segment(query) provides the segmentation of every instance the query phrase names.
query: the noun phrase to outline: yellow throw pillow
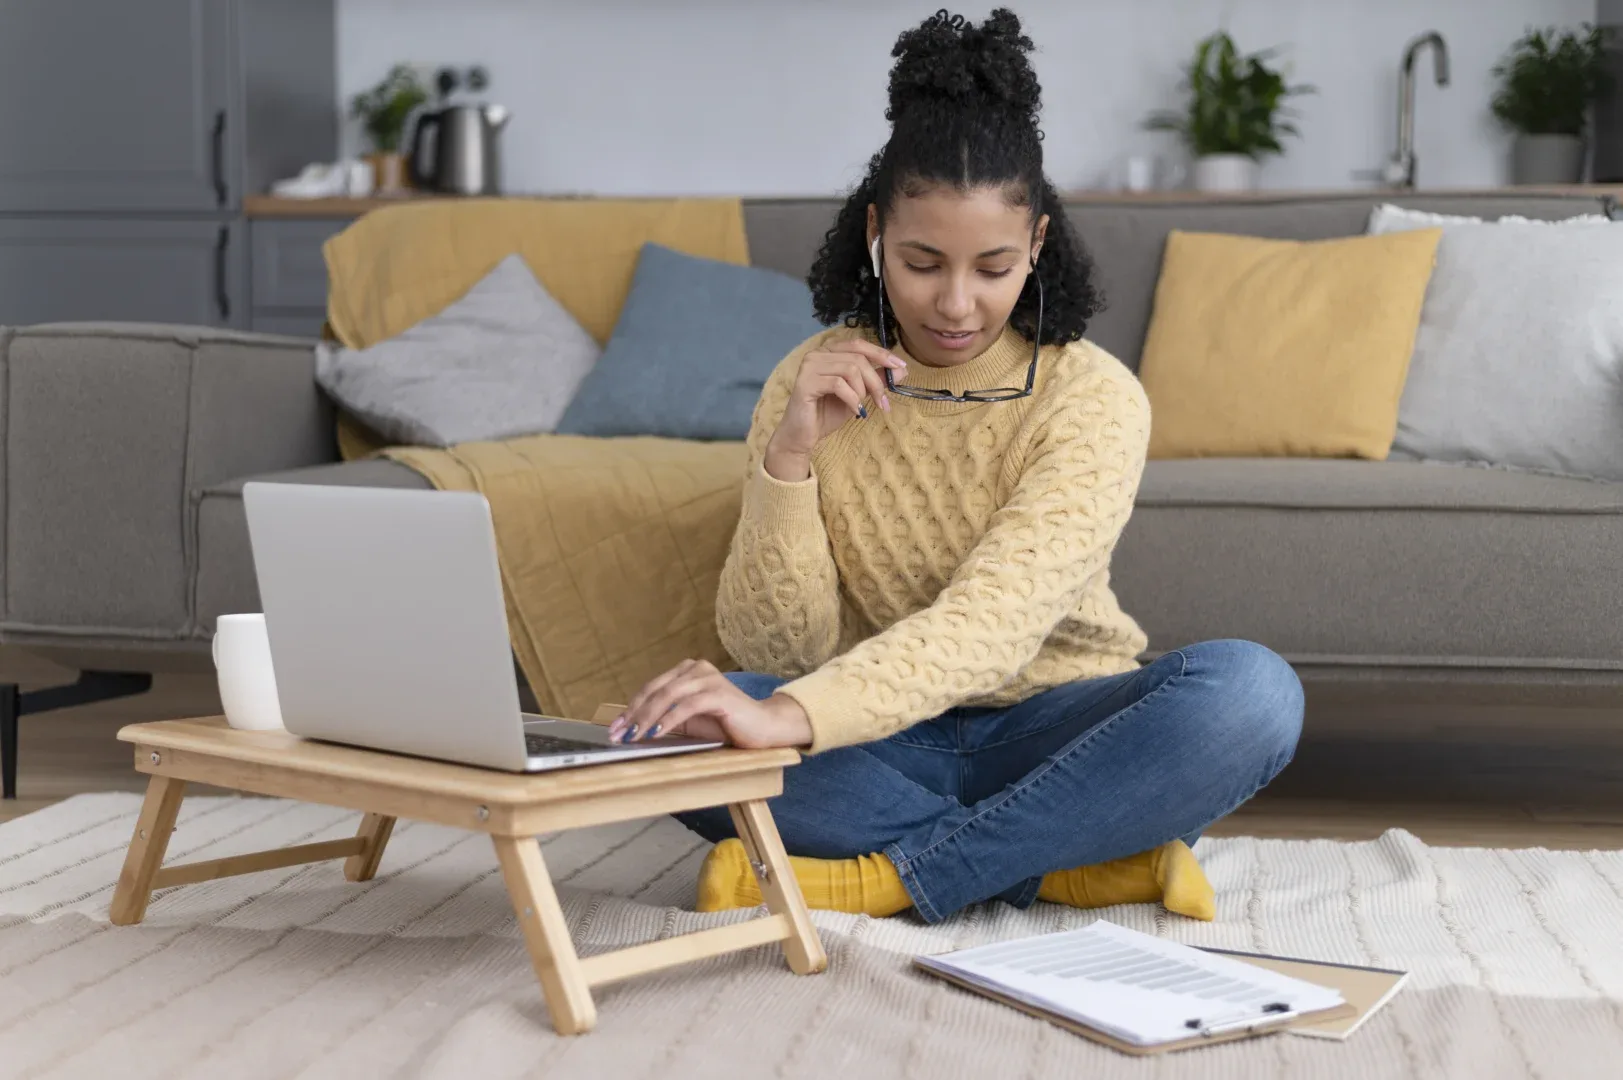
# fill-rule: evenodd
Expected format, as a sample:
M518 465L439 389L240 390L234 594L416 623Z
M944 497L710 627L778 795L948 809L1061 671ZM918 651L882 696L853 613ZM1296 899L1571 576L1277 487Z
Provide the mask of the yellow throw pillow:
M1306 242L1174 231L1168 237L1139 374L1152 408L1151 458L1271 456L1386 458L1395 434L1399 405L1441 230L1432 229Z

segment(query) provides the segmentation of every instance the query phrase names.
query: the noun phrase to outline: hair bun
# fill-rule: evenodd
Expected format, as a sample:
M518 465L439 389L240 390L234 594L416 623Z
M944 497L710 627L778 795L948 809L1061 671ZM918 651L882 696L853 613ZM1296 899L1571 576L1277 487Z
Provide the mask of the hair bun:
M1023 34L1018 17L1010 10L999 7L979 27L943 9L915 28L902 32L891 52L896 61L890 76L888 120L893 121L919 103L948 103L968 108L987 107L1008 109L1035 123L1040 106L1040 86L1028 57L1034 42Z

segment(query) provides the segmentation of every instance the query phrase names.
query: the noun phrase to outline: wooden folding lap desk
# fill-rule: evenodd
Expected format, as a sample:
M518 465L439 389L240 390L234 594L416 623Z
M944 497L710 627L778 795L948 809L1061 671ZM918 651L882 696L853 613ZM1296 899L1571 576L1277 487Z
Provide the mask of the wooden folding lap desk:
M798 762L796 751L724 749L530 775L512 774L302 740L284 732L235 731L221 717L125 726L117 737L135 746L135 767L152 776L109 911L113 924L134 924L143 919L152 890L315 861L344 858L344 875L351 881L367 881L375 873L397 817L430 822L489 834L555 1027L561 1034L583 1033L596 1022L590 988L671 966L777 941L792 971L806 975L824 970L827 961L765 801L782 791L782 769ZM726 804L756 871L769 915L748 921L582 958L578 957L536 839L537 834ZM353 809L364 814L355 837L165 867L162 862L187 782Z

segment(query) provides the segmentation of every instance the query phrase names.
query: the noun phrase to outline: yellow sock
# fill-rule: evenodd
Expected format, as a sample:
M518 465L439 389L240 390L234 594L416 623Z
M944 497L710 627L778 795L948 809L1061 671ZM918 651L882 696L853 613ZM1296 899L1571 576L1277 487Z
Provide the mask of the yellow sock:
M891 861L882 854L869 854L850 859L831 860L791 856L789 861L809 908L863 914L878 917L893 915L912 907L911 899ZM717 844L708 855L699 874L697 910L706 912L758 906L763 902L758 883L742 843L736 837Z
M1154 850L1097 865L1053 872L1043 877L1038 898L1083 909L1160 900L1169 911L1209 922L1215 918L1214 892L1197 860L1183 841L1173 841ZM889 858L877 853L839 861L790 856L790 863L809 908L885 917L909 909L913 904ZM697 910L704 912L759 906L763 902L756 877L740 840L730 838L716 845L706 857L699 876Z
M1049 873L1044 877L1038 893L1039 899L1082 908L1104 907L1115 904L1161 901L1167 910L1205 921L1215 919L1215 902L1212 887L1190 849L1179 839L1150 851L1100 864Z

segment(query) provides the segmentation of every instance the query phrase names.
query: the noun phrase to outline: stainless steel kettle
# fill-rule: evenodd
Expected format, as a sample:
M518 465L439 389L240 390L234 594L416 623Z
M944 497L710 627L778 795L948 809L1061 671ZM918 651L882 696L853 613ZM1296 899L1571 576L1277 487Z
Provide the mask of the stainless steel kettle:
M420 114L415 127L408 162L412 184L421 189L464 195L492 195L501 193L501 159L499 149L499 135L511 114L501 105L458 105ZM432 145L428 154L431 164L425 166L425 142L431 134Z

